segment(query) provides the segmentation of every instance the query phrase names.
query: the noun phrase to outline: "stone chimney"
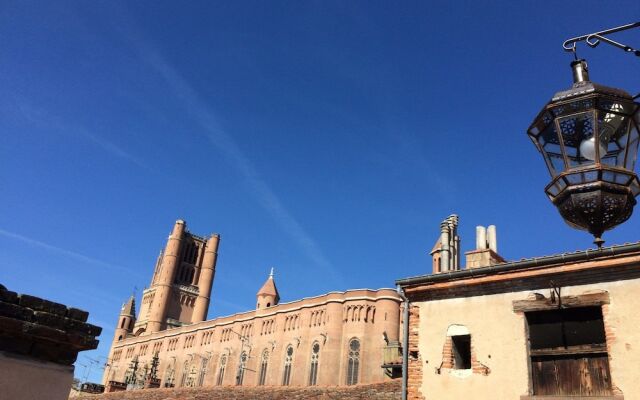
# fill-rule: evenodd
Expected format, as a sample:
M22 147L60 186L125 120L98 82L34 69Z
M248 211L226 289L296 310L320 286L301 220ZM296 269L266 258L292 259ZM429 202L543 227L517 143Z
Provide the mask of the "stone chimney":
M443 221L440 225L440 238L436 242L430 253L432 257L432 269L433 273L437 273L455 271L460 269L460 239L457 233L457 228L459 219L456 214L452 214Z
M486 267L506 262L497 252L497 242L496 229L495 225L490 225L489 227L479 226L476 227L476 249L465 253L466 259L466 268L468 269L473 268Z

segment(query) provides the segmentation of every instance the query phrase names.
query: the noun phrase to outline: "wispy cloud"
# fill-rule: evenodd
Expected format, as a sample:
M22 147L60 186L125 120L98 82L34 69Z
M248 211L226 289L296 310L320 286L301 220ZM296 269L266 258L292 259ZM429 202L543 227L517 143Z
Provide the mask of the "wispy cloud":
M102 150L115 157L127 160L145 169L149 169L149 167L137 157L100 135L76 124L65 122L60 118L43 109L34 106L23 99L18 99L17 104L18 109L23 117L32 124L41 128L45 128L48 130L54 130L68 135L72 135L80 137L90 142Z
M324 254L317 243L294 216L289 212L276 194L260 175L251 161L245 155L229 133L222 127L216 115L181 74L157 51L153 45L134 29L130 23L130 31L124 33L127 38L131 40L139 52L143 60L147 62L160 74L175 97L180 100L184 107L192 117L201 127L210 144L220 151L245 179L247 186L261 205L265 208L282 228L306 253L310 260L324 271L326 277L337 283L342 283L342 277Z
M132 269L100 260L69 250L59 247L31 238L21 235L17 233L8 231L0 228L0 236L6 238L22 242L35 247L71 258L78 261L118 271L130 273L134 272Z
M135 164L144 169L150 169L147 165L138 158L109 141L99 135L93 134L83 129L77 130L77 131L86 138L104 150L112 155L120 158L125 159Z

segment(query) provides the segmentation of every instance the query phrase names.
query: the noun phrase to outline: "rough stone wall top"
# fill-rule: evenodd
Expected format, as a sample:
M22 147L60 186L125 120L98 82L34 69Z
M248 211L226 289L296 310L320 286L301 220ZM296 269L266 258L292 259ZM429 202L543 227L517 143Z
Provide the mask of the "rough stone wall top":
M266 400L358 400L397 400L401 398L401 381L397 379L389 382L365 385L343 386L286 387L263 386L259 387L243 387L225 386L194 388L164 389L150 389L118 392L99 395L88 395L76 397L77 400L219 400L253 400L257 399Z
M100 335L102 328L86 323L88 316L88 312L36 297L24 294L20 295L8 290L0 284L0 351L21 355L69 366L75 362L78 352L97 348L99 341L95 338Z

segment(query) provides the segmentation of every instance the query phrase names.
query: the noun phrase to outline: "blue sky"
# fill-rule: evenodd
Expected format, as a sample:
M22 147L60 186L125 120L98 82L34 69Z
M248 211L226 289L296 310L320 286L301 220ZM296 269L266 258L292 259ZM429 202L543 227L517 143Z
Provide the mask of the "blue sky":
M351 288L393 286L394 279L431 272L428 254L438 234L439 222L453 212L460 215L463 252L473 248L475 225L497 224L499 252L509 260L591 248L592 237L565 225L542 191L549 178L541 158L525 135L529 123L554 92L570 86L569 54L561 51L564 38L640 20L640 2L533 2L207 2L3 2L0 6L0 175L2 210L0 214L0 282L15 291L32 294L90 311L90 321L104 327L99 350L80 355L81 364L107 354L121 302L137 287L139 291L148 284L155 260L176 218L186 219L190 230L198 234L221 233L222 241L209 318L253 308L256 293L273 266L283 301ZM636 93L640 90L639 59L611 47L582 48L578 53L589 60L592 80ZM638 241L638 215L605 236L608 244ZM640 30L615 36L640 48ZM100 380L96 368L89 378Z

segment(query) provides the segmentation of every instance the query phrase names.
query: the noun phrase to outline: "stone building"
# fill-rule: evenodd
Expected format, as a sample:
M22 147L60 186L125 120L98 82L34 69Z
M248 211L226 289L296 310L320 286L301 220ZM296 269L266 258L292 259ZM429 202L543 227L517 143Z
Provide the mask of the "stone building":
M184 222L179 220L175 225L164 250L158 258L150 285L142 294L142 305L136 319L135 298L130 298L122 307L103 380L109 390L121 390L125 388L168 386L183 387L225 385L259 386L264 385L302 386L325 385L346 385L386 381L392 373L391 368L380 368L390 363L382 357L398 342L400 321L400 298L394 289L358 289L338 292L282 303L272 271L256 295L256 309L206 321L212 284L214 278L219 239L218 234L205 239L188 232Z
M466 268L442 268L434 274L402 279L396 281L409 302L407 380L409 399L578 399L640 399L640 382L636 368L640 361L640 315L637 311L635 294L640 291L640 243L629 244L507 262L498 255L494 228L477 227L476 249L466 253Z

